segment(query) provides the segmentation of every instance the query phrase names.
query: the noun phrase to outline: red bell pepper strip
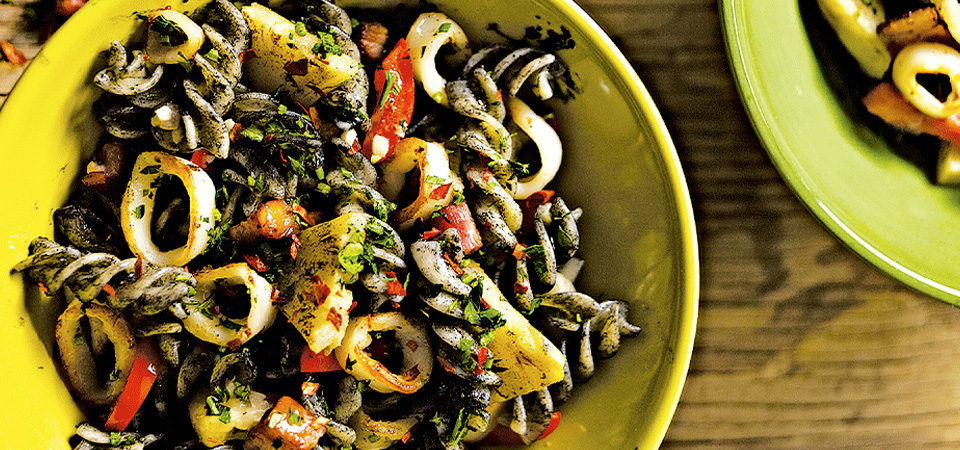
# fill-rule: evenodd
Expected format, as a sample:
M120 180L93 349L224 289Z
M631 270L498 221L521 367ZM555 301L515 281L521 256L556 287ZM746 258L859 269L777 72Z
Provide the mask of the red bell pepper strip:
M444 231L451 228L455 229L460 237L462 246L465 254L469 254L475 251L481 247L483 243L479 232L469 209L465 202L449 205L439 210L439 214L425 223L427 229L433 227L440 231Z
M104 425L105 429L112 431L120 431L124 430L136 413L149 393L158 375L159 359L153 342L149 340L141 340L136 346L136 355L130 375L115 405L111 411Z
M862 101L869 112L895 127L916 134L922 133L936 136L943 140L960 145L960 114L941 119L928 116L918 110L905 99L893 83L889 82L883 82L878 85L865 96Z
M371 116L371 127L364 140L362 150L363 155L375 163L386 159L398 141L404 137L406 128L412 117L415 93L415 84L409 48L405 39L401 38L393 49L384 59L374 75L374 84L379 101Z
M333 352L329 354L316 353L309 349L309 347L304 347L300 360L300 371L304 373L331 372L342 371L343 369L338 362Z
M533 229L534 217L538 208L549 201L555 194L555 192L550 190L542 190L534 193L518 203L523 213L523 223L520 230L529 231Z

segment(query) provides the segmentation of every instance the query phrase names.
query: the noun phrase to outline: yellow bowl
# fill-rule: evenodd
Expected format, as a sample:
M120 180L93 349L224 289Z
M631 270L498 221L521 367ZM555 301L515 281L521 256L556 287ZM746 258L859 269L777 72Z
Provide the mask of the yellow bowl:
M499 39L487 26L497 22L500 32L520 37L529 26L560 32L568 31L576 47L560 52L584 92L557 110L566 157L556 187L570 206L584 208L582 253L587 262L579 282L581 289L597 297L626 299L632 303L631 320L644 328L640 337L627 340L617 356L599 363L597 376L577 389L573 399L562 407L562 427L535 447L557 449L652 449L659 446L676 407L691 355L698 300L698 260L695 230L688 192L674 147L656 107L630 65L603 31L572 1L443 0L434 3L464 27L473 42L491 42ZM10 448L66 449L75 426L83 419L57 371L53 343L53 325L63 302L44 296L9 269L26 255L31 238L52 235L52 211L61 206L101 135L90 106L99 93L91 83L92 75L106 64L105 53L111 39L123 40L137 28L134 11L167 6L165 1L92 0L64 25L34 60L0 111L0 192L4 193L4 208L0 209L0 228L8 240L0 249L0 331L4 337L5 355L0 362L0 441ZM173 1L174 9L195 10L204 0ZM344 6L374 3L354 1Z

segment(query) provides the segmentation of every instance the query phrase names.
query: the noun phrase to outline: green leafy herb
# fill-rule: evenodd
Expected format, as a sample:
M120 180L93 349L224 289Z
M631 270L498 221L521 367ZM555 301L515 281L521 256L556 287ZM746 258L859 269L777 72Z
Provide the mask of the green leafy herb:
M451 27L452 23L447 22L440 25L439 30L438 28L439 33L445 33L449 31Z
M143 218L145 213L145 205L142 204L137 206L134 210L134 217L139 220Z

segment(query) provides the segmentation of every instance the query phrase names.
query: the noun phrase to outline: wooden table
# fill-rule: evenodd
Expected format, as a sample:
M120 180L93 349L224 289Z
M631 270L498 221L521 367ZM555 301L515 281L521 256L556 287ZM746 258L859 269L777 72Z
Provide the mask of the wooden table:
M579 2L607 31L631 60L658 104L678 148L690 186L699 233L702 279L700 319L690 374L673 423L663 444L664 449L960 448L960 310L913 291L868 265L826 231L785 186L756 138L739 101L723 47L716 0L583 0ZM38 34L23 29L18 17L23 0L14 0L14 5L0 5L0 39L10 40L31 57L39 50Z

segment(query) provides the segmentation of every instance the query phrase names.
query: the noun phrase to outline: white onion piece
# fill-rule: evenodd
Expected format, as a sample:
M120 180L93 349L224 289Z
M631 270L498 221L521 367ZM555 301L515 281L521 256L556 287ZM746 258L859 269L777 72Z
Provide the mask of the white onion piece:
M559 137L555 131L543 118L538 115L526 104L521 100L512 96L507 96L506 101L507 111L515 124L534 141L538 148L542 167L534 174L519 180L514 197L516 199L524 199L536 192L541 190L553 179L560 167L562 156L562 147Z
M410 51L410 56L414 71L414 79L421 83L424 89L433 100L442 105L447 106L448 101L445 89L446 81L438 72L436 66L436 57L439 49L448 42L458 50L463 50L467 48L468 42L466 35L461 27L446 15L436 12L422 13L410 29L406 38Z
M215 190L213 182L204 170L187 160L162 152L144 152L138 156L133 168L132 174L121 203L121 227L132 252L153 264L160 266L184 266L202 251L209 239L209 232L214 226ZM167 251L160 250L153 241L152 228L157 180L163 175L169 175L179 178L189 197L189 220L186 243L181 247Z
M195 301L183 303L188 316L182 321L186 330L201 340L221 346L233 348L246 342L252 337L272 324L277 313L271 298L273 289L270 283L244 263L235 263L218 268L199 272L194 275L197 281ZM234 285L243 285L249 294L250 309L247 317L240 319L232 319L225 316L207 303L215 293L218 281Z
M358 380L369 381L370 388L382 393L398 392L408 394L415 392L424 386L429 380L433 367L433 353L426 330L418 324L410 321L400 312L393 311L354 318L351 318L342 342L335 350L335 356L342 367ZM393 331L403 354L403 371L399 374L392 373L381 363L370 356L364 349L372 343L371 331Z

